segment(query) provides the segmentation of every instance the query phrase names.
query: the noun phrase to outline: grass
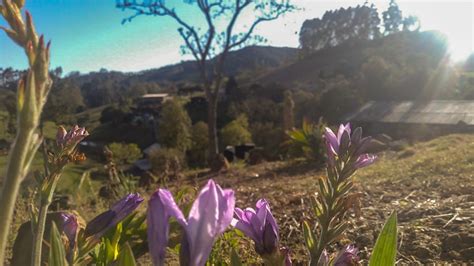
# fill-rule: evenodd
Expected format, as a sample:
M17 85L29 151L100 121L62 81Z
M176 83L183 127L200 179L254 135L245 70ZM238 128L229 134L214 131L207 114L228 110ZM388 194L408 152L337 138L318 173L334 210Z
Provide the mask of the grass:
M386 180L411 179L421 181L435 177L442 177L471 178L474 171L474 135L467 135L455 134L434 139L429 141L416 144L409 148L409 153L405 150L395 153L387 153L383 154L378 162L370 167L364 169L358 173L359 180Z

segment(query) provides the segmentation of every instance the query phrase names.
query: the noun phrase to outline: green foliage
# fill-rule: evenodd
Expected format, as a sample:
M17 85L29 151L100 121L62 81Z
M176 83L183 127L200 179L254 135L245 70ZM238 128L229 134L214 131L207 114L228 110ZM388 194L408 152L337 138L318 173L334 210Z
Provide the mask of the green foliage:
M237 145L252 142L252 136L249 130L249 125L247 117L244 115L240 115L234 120L229 123L221 129L221 137L222 143L224 147L230 145Z
M290 138L290 144L291 144L302 149L307 158L312 160L323 161L325 152L324 145L324 141L322 137L326 124L321 121L319 121L316 125L308 121L304 120L303 124L301 129L294 129L288 132L287 133Z
M4 140L8 140L12 139L12 135L10 134L8 124L9 126L10 117L9 113L4 111L0 111L0 139Z
M377 265L395 265L397 250L397 217L396 212L393 212L386 222L382 230L377 239L374 249L370 258L369 264L370 266Z
M127 243L125 243L125 244L122 249L122 250L119 255L116 264L118 266L135 266L136 264L132 249L131 249L129 244Z
M114 161L119 164L124 164L128 163L129 164L134 163L134 162L142 157L142 153L140 149L137 144L131 143L125 144L127 143L112 143L108 145L107 144L108 149L112 152Z
M119 108L114 106L109 106L104 109L103 109L101 113L100 120L101 124L104 124L110 122L115 125L122 123L125 120L126 112L123 108Z
M96 265L110 265L113 261L114 265L135 265L135 259L144 254L148 249L146 241L147 236L145 222L146 216L133 213L126 218L114 228L110 229L105 236L101 238L100 242L94 249L91 254L95 266Z
M220 237L217 240L213 247L208 260L206 264L207 266L218 265L239 265L240 259L237 254L237 252L239 249L239 239L244 236L239 230L233 229L235 230L230 230L226 232Z
M62 123L66 123L71 122L72 115L76 113L80 110L84 108L85 104L81 93L81 89L79 84L70 79L61 79L55 78L51 92L49 95L49 98L44 108L43 118L49 120Z
M183 152L177 149L169 148L160 148L152 151L149 157L152 167L153 172L156 174L161 175L161 177L166 179L170 176L174 176L178 175L181 170L186 167L185 157Z
M306 246L309 251L311 259L312 258L314 257L316 252L317 252L317 241L316 237L312 231L311 227L307 221L303 221L303 234Z
M208 157L208 152L207 152L209 140L208 137L208 127L206 123L202 122L197 122L199 123L194 124L192 128L192 145L189 151L188 156L188 163L193 166L202 166L206 165Z
M66 266L67 264L66 258L66 254L64 246L61 235L55 223L53 221L51 228L50 242L49 261L49 265L54 266Z
M285 91L285 97L283 103L283 109L282 126L285 131L287 130L291 130L294 126L294 111L295 103L294 103L291 91Z
M326 86L326 91L321 94L319 102L320 108L323 115L326 120L330 123L336 123L345 117L344 116L357 109L360 105L362 101L361 96L357 91L353 84L348 80L341 76L327 81Z
M399 9L398 5L395 0L391 0L388 9L382 13L384 28L384 34L388 34L400 31L400 26L402 25L403 21L402 11Z
M178 99L174 99L164 103L162 110L160 114L160 118L158 122L158 139L160 144L167 148L177 149L184 152L190 148L192 144L191 135L191 120L188 114L182 104Z
M243 265L241 261L239 256L234 248L233 248L231 252L231 256L230 263L231 266L241 266Z
M277 125L271 122L266 122L262 123L260 122L256 122L251 125L251 130L252 138L256 146L263 148L263 154L266 159L272 160L277 159L282 151L280 147L284 141L284 131Z
M367 40L375 38L380 35L379 27L380 21L377 10L373 5L369 6L365 4L362 6L358 5L357 7L341 8L336 10L326 11L321 19L318 18L310 20L306 20L303 24L300 31L300 44L305 55L321 49L338 45L351 40Z

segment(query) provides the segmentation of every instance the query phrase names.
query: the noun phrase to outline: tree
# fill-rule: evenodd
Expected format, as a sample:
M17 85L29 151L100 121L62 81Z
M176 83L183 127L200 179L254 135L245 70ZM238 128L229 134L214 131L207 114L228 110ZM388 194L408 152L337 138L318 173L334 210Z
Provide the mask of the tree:
M121 165L122 164L131 164L135 162L137 160L141 158L142 154L141 150L140 149L137 144L133 143L117 143L115 142L108 145L107 144L107 148L112 152L113 158L115 162Z
M217 102L224 79L223 71L229 51L245 46L252 42L256 42L264 40L261 36L254 35L254 31L261 23L278 19L282 15L295 9L289 0L201 0L185 0L184 2L198 8L205 21L204 29L185 20L169 2L173 1L154 0L138 2L139 1L118 0L117 7L137 12L122 22L130 21L140 15L146 15L168 17L173 18L178 25L178 31L185 43L182 47L182 51L193 56L200 72L200 77L208 103L208 111L209 153L212 158L218 153L217 126ZM242 32L236 33L235 27L242 17L243 13L250 9L255 16L249 26ZM216 57L215 63L210 63L211 57Z
M384 34L389 34L394 33L400 31L400 27L403 23L403 19L402 12L399 7L395 0L391 0L388 9L382 13L383 18L384 30Z
M294 111L295 103L294 103L291 91L287 90L289 91L285 91L285 96L283 104L283 112L282 123L283 129L284 131L291 130L294 126Z
M208 133L208 125L204 122L200 121L193 125L192 130L192 144L191 148L189 152L189 164L193 166L203 166L207 163Z
M191 120L189 116L181 103L177 99L173 99L164 103L160 116L158 123L158 137L159 143L168 148L174 148L184 152L190 148L192 144L191 135Z
M247 117L245 115L241 115L229 123L221 129L222 143L224 147L231 145L238 145L247 143L252 141L252 137L249 129L249 125Z
M379 26L380 22L379 16L377 10L374 5L369 6L365 5L361 6L359 5L355 7L342 8L325 12L322 18L317 18L304 21L300 31L299 39L301 48L305 54L311 53L324 48L336 46L351 40L370 40L380 36Z

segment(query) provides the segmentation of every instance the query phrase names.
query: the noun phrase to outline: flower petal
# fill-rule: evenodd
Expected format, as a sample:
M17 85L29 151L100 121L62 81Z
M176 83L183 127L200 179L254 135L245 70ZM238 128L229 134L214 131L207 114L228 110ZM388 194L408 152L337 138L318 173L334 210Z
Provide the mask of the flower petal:
M190 265L204 265L208 257L216 238L230 225L234 213L235 201L234 192L231 190L224 190L212 180L209 180L206 186L201 190L190 211L188 219L188 225L186 229L187 237L190 248Z
M171 193L167 190L159 189L150 197L147 215L147 226L148 244L153 263L155 265L164 265L166 248L168 244L169 228L169 218L173 215L181 225L186 226L186 222L183 215L174 200Z

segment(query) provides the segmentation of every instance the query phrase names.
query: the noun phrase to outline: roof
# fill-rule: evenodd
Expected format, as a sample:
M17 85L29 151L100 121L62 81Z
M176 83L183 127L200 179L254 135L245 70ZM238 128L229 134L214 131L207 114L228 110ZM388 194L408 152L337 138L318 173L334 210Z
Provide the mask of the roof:
M169 96L169 94L167 93L157 93L153 94L146 94L142 95L142 98L164 98Z
M369 122L396 123L432 124L446 125L463 124L474 125L474 101L435 100L422 102L408 101L393 102L381 101L370 101L363 106L357 111L346 118L347 121Z
M161 147L161 145L157 143L155 143L151 145L143 150L143 153L147 155L148 156L149 156L154 152L157 150L159 150Z

